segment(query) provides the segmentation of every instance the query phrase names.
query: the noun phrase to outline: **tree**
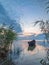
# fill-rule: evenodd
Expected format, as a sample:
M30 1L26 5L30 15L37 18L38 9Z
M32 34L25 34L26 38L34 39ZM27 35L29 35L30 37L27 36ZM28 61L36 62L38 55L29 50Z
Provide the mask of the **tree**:
M17 34L14 30L13 32L13 28L12 25L11 25L7 27L6 28L6 24L5 27L3 24L0 28L0 49L3 49L1 50L5 52L6 50L8 53L9 47L10 46L11 46L13 42L16 38L17 36Z
M48 14L49 12L49 1L46 2L46 8Z
M36 21L34 24L34 26L38 24L39 24L39 25L41 32L43 32L45 36L46 41L49 43L49 21L44 22L43 20L39 20L41 21Z

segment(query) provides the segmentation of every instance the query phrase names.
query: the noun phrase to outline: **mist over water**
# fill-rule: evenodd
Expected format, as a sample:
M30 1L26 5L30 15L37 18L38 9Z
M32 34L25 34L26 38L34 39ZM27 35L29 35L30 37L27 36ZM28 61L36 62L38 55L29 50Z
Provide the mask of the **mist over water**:
M17 40L19 41L14 41L13 46L12 45L13 51L12 58L15 64L20 65L41 65L40 62L41 59L46 57L46 53L45 49L47 49L45 47L39 44L41 42L37 43L39 42L36 42L36 46L34 50L30 51L32 50L28 50L28 41L30 40L24 41L26 40ZM17 50L19 47L20 53L21 54L17 54ZM15 52L15 53L14 54L14 52Z

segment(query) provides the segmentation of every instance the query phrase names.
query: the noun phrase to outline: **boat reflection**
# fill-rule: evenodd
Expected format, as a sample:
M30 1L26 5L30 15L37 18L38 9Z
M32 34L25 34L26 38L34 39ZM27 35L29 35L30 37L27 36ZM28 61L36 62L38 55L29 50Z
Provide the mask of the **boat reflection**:
M46 57L46 54L45 47L41 46L43 45L38 45L38 43L36 43L36 46L34 50L30 51L30 49L28 52L28 41L22 40L18 40L20 41L15 41L13 44L14 47L12 48L15 49L15 53L18 47L19 48L22 50L20 54L18 59L15 57L15 60L13 57L14 63L17 63L18 61L18 65L40 65L40 60L45 57ZM12 57L16 56L18 55L16 54Z

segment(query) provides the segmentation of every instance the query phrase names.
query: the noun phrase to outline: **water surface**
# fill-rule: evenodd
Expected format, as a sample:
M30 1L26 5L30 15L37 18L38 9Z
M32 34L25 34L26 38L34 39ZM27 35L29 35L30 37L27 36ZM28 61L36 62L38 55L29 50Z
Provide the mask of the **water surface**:
M12 45L13 52L16 52L14 53L13 53L12 57L13 61L16 65L41 65L40 62L41 59L46 57L46 51L45 50L46 48L40 44L39 45L40 41L39 43L37 42L36 41L36 46L34 50L33 51L29 50L28 52L28 41L30 40L17 40L19 41L14 41L13 46ZM17 55L16 51L17 53L17 48L19 48L21 52L20 53L19 55Z

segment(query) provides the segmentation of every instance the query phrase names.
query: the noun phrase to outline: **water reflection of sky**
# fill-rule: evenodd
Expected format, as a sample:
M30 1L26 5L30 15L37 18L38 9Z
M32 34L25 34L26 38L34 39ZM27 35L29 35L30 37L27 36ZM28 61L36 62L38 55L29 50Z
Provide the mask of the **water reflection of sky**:
M18 59L15 57L14 62L18 64L19 65L40 65L40 60L46 56L46 53L44 49L46 48L40 45L36 44L36 48L32 51L28 51L28 46L27 42L29 41L24 41L20 40L22 41L15 41L13 45L13 50L14 48L16 52L17 47L18 48L22 49L22 53L21 51L20 55ZM15 56L16 56L16 55L15 54Z

